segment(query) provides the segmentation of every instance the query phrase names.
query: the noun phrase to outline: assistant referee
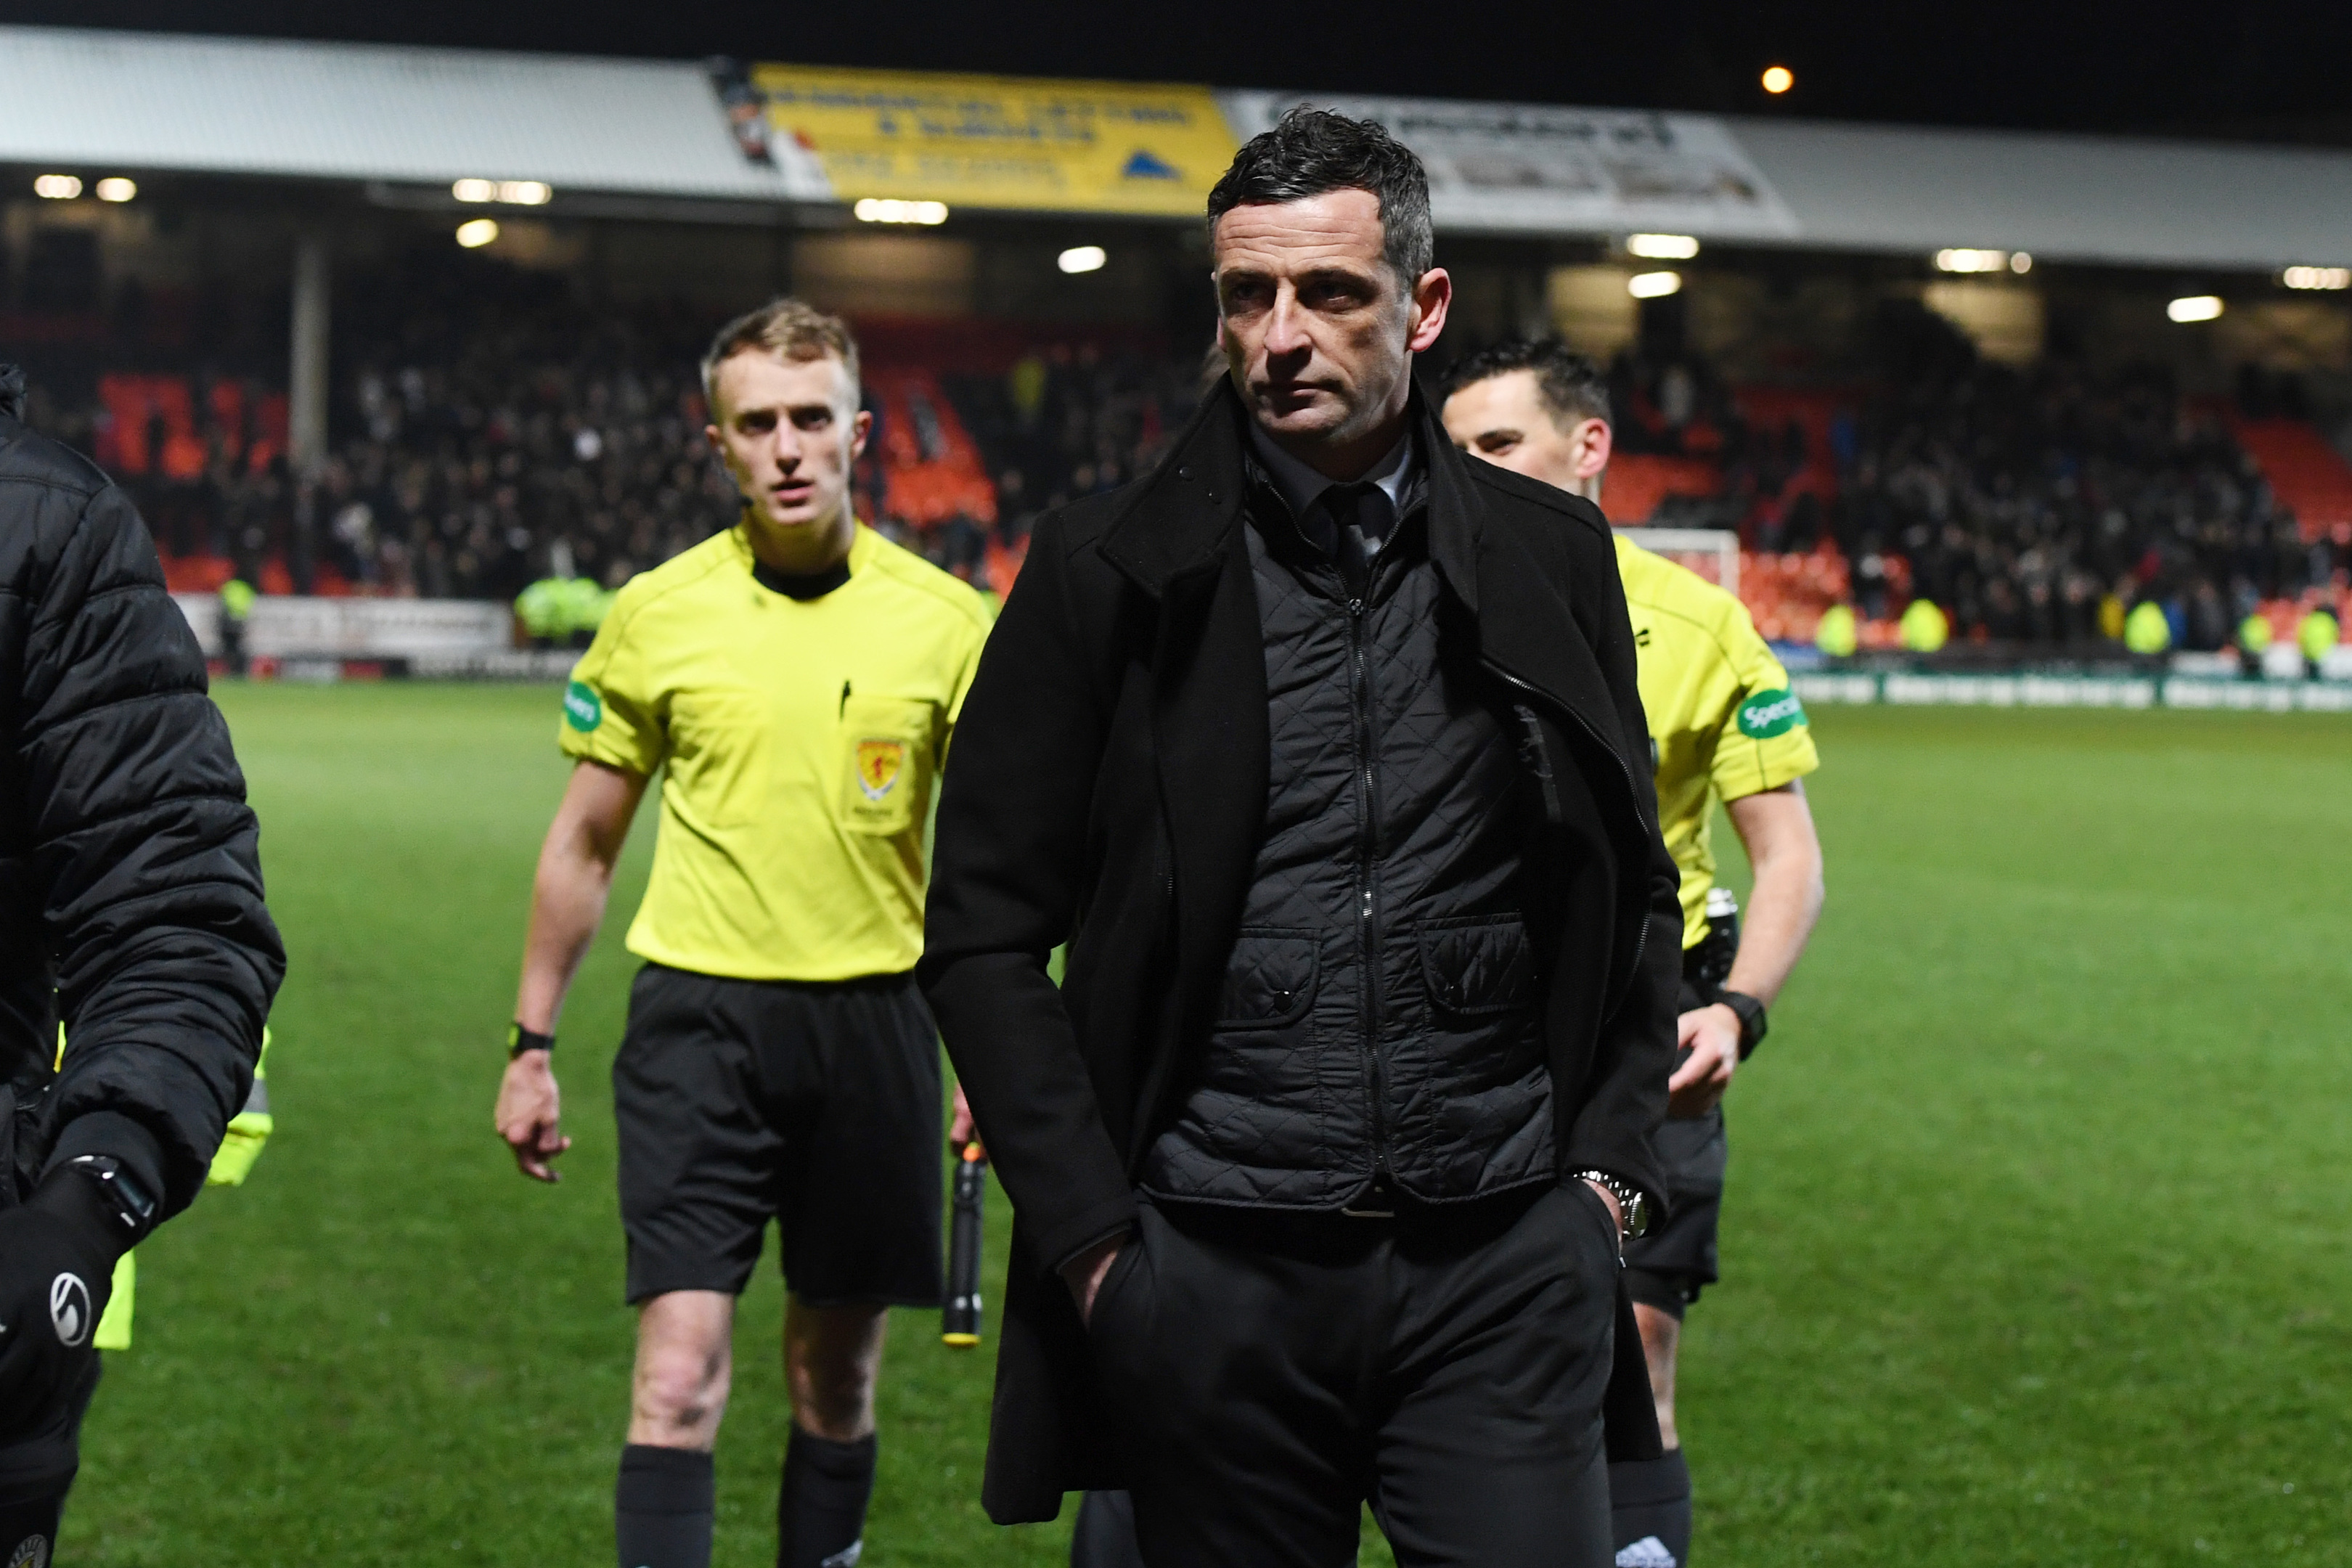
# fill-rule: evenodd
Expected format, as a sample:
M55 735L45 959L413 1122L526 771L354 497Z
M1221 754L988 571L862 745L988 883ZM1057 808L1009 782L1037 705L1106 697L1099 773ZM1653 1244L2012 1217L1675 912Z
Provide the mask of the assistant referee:
M1663 1458L1610 1467L1618 1568L1684 1568L1691 1537L1690 1480L1675 1419L1675 1377L1680 1319L1717 1276L1717 1231L1727 1152L1720 1101L1735 1070L1765 1035L1766 1013L1798 961L1823 901L1822 853L1801 780L1819 766L1802 705L1738 599L1685 568L1633 544L1621 534L1614 541L1637 652L1638 684L1651 734L1661 831L1681 871L1685 959L1678 1035L1681 1052L1657 1148L1669 1182L1670 1216L1623 1250L1666 1451ZM1607 392L1592 363L1552 339L1507 343L1467 357L1449 373L1443 423L1463 450L1597 502L1612 445ZM1718 799L1741 838L1755 872L1745 932L1729 890L1717 888L1709 826Z
M713 1447L730 1388L732 1314L773 1218L790 1295L783 1356L793 1419L779 1503L779 1568L847 1568L857 1561L875 1470L874 1394L887 1305L937 1305L940 1293L940 1085L935 1029L910 976L922 947L926 827L932 788L990 623L977 593L856 522L848 481L867 434L855 342L845 322L785 299L722 328L702 363L711 441L743 498L739 524L625 585L566 690L558 735L577 766L541 854L498 1129L526 1174L551 1183L563 1150L551 1049L562 998L603 916L615 861L647 781L663 773L654 868L626 944L646 962L632 986L627 1029L613 1068L629 1301L640 1310L632 1410L614 1503L620 1568L706 1568L712 1550Z

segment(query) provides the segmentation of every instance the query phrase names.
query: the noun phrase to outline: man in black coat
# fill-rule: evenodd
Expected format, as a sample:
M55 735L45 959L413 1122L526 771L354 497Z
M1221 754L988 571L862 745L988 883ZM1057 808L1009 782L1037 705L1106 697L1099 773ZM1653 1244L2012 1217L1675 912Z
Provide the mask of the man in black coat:
M21 373L0 365L0 1563L46 1563L78 1459L77 1431L99 1373L91 1338L121 1255L196 1195L228 1121L247 1100L269 1005L284 972L284 949L264 905L257 830L224 719L207 697L205 659L166 589L154 549L131 503L89 461L23 426ZM60 1059L60 1022L71 1044Z
M1000 1522L1052 1518L1066 1489L1126 1486L1152 1568L1346 1563L1367 1500L1402 1564L1597 1565L1611 1562L1604 1458L1656 1451L1645 1383L1618 1279L1620 1240L1662 1188L1652 1148L1673 1061L1680 918L1675 866L1659 841L1632 639L1606 523L1590 504L1455 453L1411 374L1444 327L1451 282L1433 263L1426 177L1415 158L1378 127L1305 109L1244 147L1208 204L1227 376L1151 477L1042 519L969 698L945 779L921 979L1016 1216L983 1501ZM1048 980L1047 953L1067 941L1066 985Z

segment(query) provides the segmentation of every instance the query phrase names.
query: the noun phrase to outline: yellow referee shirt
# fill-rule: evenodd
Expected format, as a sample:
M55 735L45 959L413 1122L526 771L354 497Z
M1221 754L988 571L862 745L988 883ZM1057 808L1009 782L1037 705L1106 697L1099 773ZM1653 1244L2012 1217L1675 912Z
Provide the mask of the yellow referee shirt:
M848 581L819 597L801 601L761 586L740 525L628 582L567 687L558 733L563 752L646 777L662 769L661 810L650 882L626 939L630 951L667 966L730 978L828 982L911 969L921 952L926 830L933 785L990 624L976 591L859 524L848 559Z
M1614 542L1637 649L1637 679L1651 736L1663 839L1680 868L1685 949L1706 935L1705 907L1717 870L1710 840L1714 799L1730 801L1782 785L1815 771L1819 762L1801 704L1790 689L1789 679L1737 597L1677 564L1633 544L1620 533Z

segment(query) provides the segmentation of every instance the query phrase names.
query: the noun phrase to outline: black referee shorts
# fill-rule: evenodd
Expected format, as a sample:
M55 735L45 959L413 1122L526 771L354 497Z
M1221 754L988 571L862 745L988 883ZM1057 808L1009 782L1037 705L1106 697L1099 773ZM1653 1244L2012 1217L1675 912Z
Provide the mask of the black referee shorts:
M724 979L647 963L633 984L627 1030L613 1067L621 1208L627 1246L627 1300L685 1289L741 1292L758 1261L768 1220L779 1222L784 1278L796 1300L814 1306L864 1303L936 1307L941 1300L941 1093L935 1028L909 973L824 984Z
M1717 1240L1722 1194L1727 1164L1727 1145L1723 1115L1719 1105L1701 1118L1668 1118L1658 1130L1656 1146L1667 1187L1670 1216L1625 1246L1623 1256L1629 1291L1634 1300L1680 1318L1706 1287L1718 1280ZM1686 979L1677 1004L1678 1014L1706 1005L1706 997Z

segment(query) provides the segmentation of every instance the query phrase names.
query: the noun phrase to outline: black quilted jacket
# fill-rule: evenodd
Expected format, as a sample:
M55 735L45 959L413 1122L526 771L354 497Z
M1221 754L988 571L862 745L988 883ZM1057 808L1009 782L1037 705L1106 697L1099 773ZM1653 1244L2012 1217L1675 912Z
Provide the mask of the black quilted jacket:
M1402 522L1355 597L1334 565L1304 540L1272 486L1253 484L1246 532L1266 668L1268 793L1255 868L1207 1043L1181 1077L1182 1102L1143 1161L1139 1185L1157 1197L1261 1209L1390 1208L1396 1194L1440 1205L1556 1180L1550 1077L1544 1039L1540 975L1526 911L1522 849L1541 826L1541 802L1514 740L1507 689L1480 670L1469 626L1446 623L1445 590L1426 548L1425 485L1409 490Z
M116 1154L176 1212L198 1191L227 1121L247 1099L265 1020L286 960L264 902L257 831L225 720L208 698L205 662L189 626L168 595L154 547L130 500L89 461L23 426L21 374L0 365L0 1098L12 1101L0 1138L16 1145L0 1179L22 1189L46 1163L85 1152ZM61 1073L54 1070L61 1017L72 1042Z
M1094 1393L1084 1331L1054 1268L1132 1223L1140 1164L1182 1100L1219 1013L1267 817L1271 720L1265 646L1244 521L1245 413L1222 383L1158 469L1127 489L1045 515L984 653L945 769L920 980L1015 1213L983 1502L999 1521L1052 1518L1066 1489L1123 1485ZM1608 1170L1661 1197L1653 1137L1664 1114L1679 979L1678 872L1660 840L1632 635L1607 523L1591 504L1458 454L1418 391L1412 411L1428 482L1428 551L1465 649L1507 699L1542 821L1524 849L1545 907L1530 910L1557 1164ZM1064 985L1048 978L1048 954L1070 942Z

